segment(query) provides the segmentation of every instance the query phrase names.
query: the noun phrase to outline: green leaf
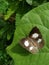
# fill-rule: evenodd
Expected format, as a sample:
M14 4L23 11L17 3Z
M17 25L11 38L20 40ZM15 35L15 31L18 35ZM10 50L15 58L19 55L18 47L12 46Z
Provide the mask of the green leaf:
M5 34L6 29L6 25L7 25L5 21L0 18L0 49L4 49L6 45L6 32Z
M0 13L5 13L5 12L8 7L8 5L9 5L7 1L3 0L1 0L0 3Z
M31 5L32 5L33 1L34 0L26 0L27 3Z
M15 28L15 22L13 23L10 24L10 22L7 27L8 27L7 32L6 30L7 36L7 40L8 40L12 39L10 38L13 37L14 32Z
M2 19L0 17L0 49L2 49L7 48L5 47L11 43L7 42L8 41L12 42L10 41L12 41L11 38L11 36L12 38L14 33L15 27L15 23L9 23L8 21L6 22Z
M46 4L41 5L38 7L34 9L33 9L22 17L22 19L18 22L21 22L21 24L20 24L16 22L17 25L16 28L14 35L14 37L13 41L11 45L6 48L8 49L6 49L8 54L12 57L14 61L14 65L47 65L45 64L49 65L49 52L48 54L49 50L49 3L44 3ZM39 28L39 29L42 35L45 42L45 44L43 48L42 48L38 54L31 54L24 49L19 45L19 41L23 38L29 35L29 33L35 25L36 26Z
M26 2L30 5L37 6L43 3L47 2L47 0L26 0Z
M27 4L25 0L24 0L20 2L16 11L16 18L17 24L15 25L20 24L22 23L20 22L19 22L23 15L32 9L32 7Z
M12 61L13 63L13 61L11 57L9 56L5 50L0 50L0 65L4 65L2 64L7 65L13 65Z
M17 10L19 3L20 2L12 2L9 7L5 15L4 14L4 19L7 20L8 20L13 13L15 13L16 9Z

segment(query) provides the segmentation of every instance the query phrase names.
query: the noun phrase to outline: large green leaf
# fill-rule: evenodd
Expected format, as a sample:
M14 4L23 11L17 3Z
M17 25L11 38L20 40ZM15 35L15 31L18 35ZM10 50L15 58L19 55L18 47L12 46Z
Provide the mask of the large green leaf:
M18 22L22 22L20 23L22 24L16 23L17 24L16 29L14 34L14 38L12 44L8 47L7 48L7 52L13 59L15 64L13 65L47 65L45 64L49 65L49 52L48 54L49 50L49 3L44 3L46 4L41 5L38 7L32 10L26 14L22 17L21 21ZM21 47L19 44L20 39L21 39L29 35L29 33L35 25L36 26L39 28L39 29L44 39L45 43L44 47L40 50L40 53L36 54L31 54Z

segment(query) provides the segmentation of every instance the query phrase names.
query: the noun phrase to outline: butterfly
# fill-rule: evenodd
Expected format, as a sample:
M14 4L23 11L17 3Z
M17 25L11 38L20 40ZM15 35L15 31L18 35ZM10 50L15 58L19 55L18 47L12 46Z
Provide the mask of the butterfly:
M39 52L39 48L40 50L44 45L44 41L41 34L40 30L36 27L34 27L26 38L21 39L19 44L24 48L29 51L29 52L33 54Z

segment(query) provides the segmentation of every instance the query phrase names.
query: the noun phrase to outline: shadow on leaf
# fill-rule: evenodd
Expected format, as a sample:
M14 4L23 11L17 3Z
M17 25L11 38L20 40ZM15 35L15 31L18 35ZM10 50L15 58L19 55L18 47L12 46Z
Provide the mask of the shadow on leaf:
M16 46L12 48L12 52L17 53L15 54L20 54L22 56L26 56L30 54L27 50L23 48L18 44Z

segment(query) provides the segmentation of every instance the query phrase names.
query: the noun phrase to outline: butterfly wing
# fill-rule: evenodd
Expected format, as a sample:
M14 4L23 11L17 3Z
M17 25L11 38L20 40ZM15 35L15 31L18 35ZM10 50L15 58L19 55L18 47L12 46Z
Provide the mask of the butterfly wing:
M29 35L30 38L36 41L38 47L41 48L44 46L44 41L41 34L40 30L36 27L34 27L31 31Z
M22 38L24 39L20 40L20 45L27 50L32 53L37 53L39 51L37 45L34 45L35 42L33 41L28 37L26 38Z

